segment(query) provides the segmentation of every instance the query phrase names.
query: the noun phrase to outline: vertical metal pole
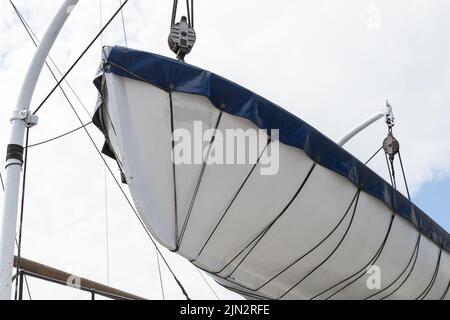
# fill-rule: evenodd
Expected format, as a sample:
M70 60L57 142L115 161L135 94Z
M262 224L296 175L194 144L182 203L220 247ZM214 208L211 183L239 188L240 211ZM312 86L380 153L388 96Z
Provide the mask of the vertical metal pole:
M11 134L7 152L4 204L2 213L0 216L0 300L7 300L11 299L11 278L13 270L14 250L16 231L19 192L20 188L20 179L22 170L23 144L25 129L36 123L29 110L34 91L45 61L59 33L71 12L78 2L78 0L65 0L47 30L34 56L23 83L16 108L11 120Z
M23 300L23 289L24 275L22 271L20 271L19 276L19 291L18 300Z

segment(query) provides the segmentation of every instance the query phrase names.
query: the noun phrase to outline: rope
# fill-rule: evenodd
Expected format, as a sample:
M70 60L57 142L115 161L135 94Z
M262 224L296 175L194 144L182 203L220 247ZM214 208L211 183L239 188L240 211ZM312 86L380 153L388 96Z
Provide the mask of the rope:
M373 266L380 256L382 251L384 248L388 238L395 216L396 207L395 202L395 193L394 195L394 207L392 215L388 233L386 236L380 249L377 253L374 260L373 261L368 264ZM389 162L388 160L387 153L385 153L387 164L388 169L391 182L395 190L396 190L396 184L395 173L392 159L390 162L391 167L390 165L389 167ZM354 283L358 280L364 275L362 273L361 275L340 289L327 298L328 299L332 297L346 288Z
M348 283L332 294L325 298L326 301L331 298L345 289L360 279L366 272L367 267L375 264L384 249L391 231L392 227L395 217L395 203L394 207L387 232L378 250L375 254L364 267L360 269L356 272L342 280L334 285L310 298L311 301L346 282L356 276L358 277L352 280ZM388 171L389 171L389 176L391 180L391 184L394 185L395 180L392 175L386 153L385 153ZM394 200L395 202L395 195Z
M417 258L418 251L420 246L421 235L419 234L418 238L415 245L413 252L406 266L402 271L388 286L364 299L364 300L368 300L384 292L389 289L403 276L410 266L412 261L413 263L415 257ZM400 287L395 290L396 292Z
M388 237L394 220L395 218L395 212L396 208L395 201L395 193L394 196L394 207L389 227L388 232L383 242L381 247L377 253L374 258L368 265L374 265L380 256L387 242ZM391 167L389 167L389 162L387 157L387 153L385 153L387 164L388 169L391 182L395 190L396 190L396 185L395 172L393 166L393 162L391 159L390 165L391 163ZM336 292L326 298L326 300L334 296L360 279L364 274L362 274L347 284ZM349 279L348 277L345 281Z
M358 197L359 199L360 190L358 190L353 197L351 202L345 211L343 215L340 220L333 229L329 232L327 236L322 239L319 243L305 253L285 267L279 272L264 283L255 289L245 288L254 291L258 291L264 287L299 262L309 255L314 251L333 235L334 233L339 227L348 215L355 202Z
M178 240L176 251L178 251L181 246L184 236L186 230L189 223L192 211L198 192L206 169L207 161L209 157L215 138L218 128L222 118L223 113L221 110L217 121L214 128L214 133L211 139L209 144L206 158L203 162L200 174L199 174L193 196L191 200L189 208Z
M328 239L330 238L333 233L337 230L347 216L355 201L361 191L359 189L354 196L351 202L345 211L344 215L342 217L335 227L328 233L328 235L312 248L280 271L262 284L255 288L251 288L236 282L228 278L226 280L234 284L241 286L247 290L255 292L260 290L275 279L288 270L294 265L296 264L314 251L320 246Z
M360 196L360 191L362 190L358 190L358 191L353 209L352 215L348 226L347 227L343 235L336 246L335 247L329 255L320 263L310 271L292 286L276 300L279 300L283 298L289 293L293 290L299 285L307 278L313 273L317 270L323 265L334 255L341 245L347 236L348 233L353 223L358 207L359 200Z
M436 280L437 276L439 272L440 265L442 253L442 248L440 248L439 255L437 261L437 262L431 281L428 285L424 290L415 300L424 300L433 287Z
M341 281L329 288L316 295L312 298L310 300L316 299L319 296L337 287L351 279L356 276L356 278L352 280L337 291L330 295L324 300L328 300L351 285L357 281L366 274L367 267L374 265L380 256L384 249L391 231L392 227L395 217L394 213L391 217L389 225L387 231L383 240L378 250L369 262L362 268L357 271L350 276Z
M33 113L35 115L43 106L53 94L60 85L66 78L80 61L96 41L103 33L106 29L111 23L114 19L121 11L123 7L127 4L129 0L125 0L123 4L120 7L111 17L105 25L96 35L93 39L82 52L79 56L58 82L47 95L39 105Z
M126 47L128 47L127 33L126 30L124 15L123 10L121 10L122 30L123 28L124 39ZM122 6L122 0L119 0L119 5Z
M191 260L191 262L192 262L198 259L201 255L211 239L219 227L223 220L238 197L240 193L252 175L256 168L259 163L262 156L268 147L272 140L268 139L266 145L259 156L256 162L248 174L235 193L233 197L227 206L227 207L222 215L209 235L195 259Z
M42 141L38 143L33 144L28 146L28 148L30 148L42 145L47 143L52 142L59 139L78 131L92 124L92 121L76 128L60 135L54 137L47 140Z
M303 189L310 177L313 171L316 166L315 162L309 170L298 189L288 203L278 215L273 219L269 225L258 234L241 250L227 263L219 270L215 272L204 270L217 276L218 276L226 269L239 257L248 249L248 251L232 271L230 275L234 273L246 259L269 231L276 223L285 213Z
M444 300L444 299L446 296L449 290L450 286L450 279L448 283L448 284L443 294L440 298L440 300Z
M420 243L419 242L419 246L417 249L412 266L407 275L405 278L396 289L387 295L381 298L380 300L384 300L388 298L398 291L406 282L408 280L412 273L416 265L417 260L419 252L420 247Z
M17 258L16 278L15 287L15 300L19 299L18 298L18 283L20 268L21 252L22 246L23 224L24 213L25 197L27 171L28 157L28 149L27 149L29 141L29 128L26 129L25 146L24 162L23 169L22 188L21 205L19 225L18 251Z

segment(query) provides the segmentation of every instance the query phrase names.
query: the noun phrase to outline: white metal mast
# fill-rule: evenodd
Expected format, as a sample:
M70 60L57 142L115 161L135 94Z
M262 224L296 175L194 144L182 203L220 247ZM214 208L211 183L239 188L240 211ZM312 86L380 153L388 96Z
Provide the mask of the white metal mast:
M16 108L11 119L11 133L7 153L5 184L5 191L3 212L0 217L0 300L7 300L11 299L11 287L13 268L14 252L20 184L23 160L23 141L26 128L37 124L37 117L32 115L29 109L35 88L46 59L60 31L64 25L68 17L79 0L65 0L47 30L36 52L30 65L21 89Z

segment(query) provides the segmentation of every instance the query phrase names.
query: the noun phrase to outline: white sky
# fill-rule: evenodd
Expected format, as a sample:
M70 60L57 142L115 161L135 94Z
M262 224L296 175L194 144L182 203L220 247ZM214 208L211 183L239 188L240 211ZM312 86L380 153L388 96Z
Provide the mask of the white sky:
M382 109L387 97L393 106L397 122L395 133L401 143L403 159L413 193L418 192L424 183L450 177L449 89L450 75L450 2L446 0L344 0L340 1L326 0L279 1L197 0L195 11L198 41L187 61L233 80L291 111L332 138L337 139L356 124ZM84 133L80 131L61 140L31 150L30 157L23 245L23 256L106 284L105 200L104 167ZM110 285L150 298L159 298L160 294L154 249L109 176L107 182L110 247ZM9 133L8 120L15 104L22 80L35 49L6 0L0 0L0 146L6 146ZM130 0L124 11L130 47L172 56L167 44L172 2L166 0ZM64 72L99 30L99 0L80 0L50 54ZM47 139L78 126L78 122L60 93L56 92L39 114L41 123L31 131L31 143ZM67 78L88 108L93 111L97 96L92 81L99 63L100 47L99 41ZM62 0L15 0L16 5L40 38ZM164 251L191 296L196 299L214 297L197 272L188 262ZM380 145L386 134L385 124L375 124L345 147L362 160L366 160ZM32 292L36 298L87 298L86 294L30 280ZM103 44L124 44L119 17L104 34ZM45 70L41 77L32 106L33 110L55 83ZM167 271L163 271L167 298L183 298ZM103 0L103 16L105 22L118 6L119 0ZM385 175L384 159L379 158L370 165L380 174ZM212 283L222 298L237 297ZM104 139L92 126L90 130L100 147ZM86 122L90 120L80 106L75 104ZM430 213L437 221L443 213ZM184 11L184 1L180 1L180 11ZM110 161L112 168L118 167Z

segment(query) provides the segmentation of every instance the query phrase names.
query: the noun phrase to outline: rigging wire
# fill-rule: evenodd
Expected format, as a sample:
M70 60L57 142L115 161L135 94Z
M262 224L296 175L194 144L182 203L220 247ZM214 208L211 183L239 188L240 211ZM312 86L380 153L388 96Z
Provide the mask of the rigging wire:
M178 279L157 245L141 218L140 218L138 213L132 204L131 201L127 195L112 171L112 170L107 163L101 152L95 143L91 135L85 127L84 129L97 152L106 166L110 174L113 178L115 183L118 187L125 198L128 204L137 218L146 233L153 244L169 270L173 277L176 282L180 288L184 296L189 300L191 300L189 296L181 283ZM78 118L79 118L74 109L73 109Z
M383 146L382 146L364 163L366 165L376 157L381 150L383 150Z
M5 191L5 188L3 179L1 171L0 172L0 180L3 192Z
M96 151L106 166L115 183L118 187L125 198L127 202L130 207L146 233L153 244L169 270L173 277L176 282L180 288L184 296L189 300L191 300L189 296L181 283L175 274L160 250L157 246L156 242L153 238L140 217L137 211L132 204L131 201L118 181L109 165L107 164L106 160L97 146L88 130L84 126L84 129ZM75 109L72 109L80 122L81 120Z
M191 27L192 25L191 18L191 14L190 9L189 0L186 0L187 15L188 23Z
M99 0L99 24L101 30L103 27L103 15L102 0ZM103 47L103 32L100 36L100 42L101 50Z
M38 146L49 143L62 138L73 133L78 131L92 124L92 121L89 122L69 131L54 137L37 143L29 145L28 148L30 148Z
M27 275L25 274L23 274L23 278L24 278L27 291L28 295L30 300L32 300L31 291L28 282ZM15 274L14 274L12 278L12 282L17 281L18 277L17 273ZM18 246L17 236L15 239L15 244L18 249L19 244Z
M23 275L25 282L25 284L29 298L29 300L33 300L31 294L30 288L28 282L27 276L25 274Z
M13 2L10 0L9 1L12 7L22 24L33 43L37 47L40 41L35 33L31 27L24 18L23 16ZM64 82L70 90L82 107L88 116L92 119L92 114L88 110L84 103L67 80L64 80ZM50 55L48 59L51 63L57 72L62 76L63 74L60 69ZM49 65L46 60L45 64L51 73L52 72Z
M407 193L408 198L411 202L411 198L409 189L408 185L404 168L403 163L401 156L400 149L398 153L399 157L399 160L403 177L405 186Z
M201 269L196 268L196 269L202 278L214 295L217 299L217 300L221 300L220 298L214 289L208 281L206 277L204 275L200 270Z
M109 246L109 227L108 210L108 206L107 183L107 169L104 165L104 194L105 216L105 234L106 240L105 238L106 246L106 269L108 285L110 284L110 269ZM100 30L103 26L103 11L102 0L99 0L99 24ZM103 32L100 36L100 48L103 52Z
M293 285L276 300L280 300L291 292L302 283L313 273L317 270L329 260L335 253L339 248L346 238L350 230L357 212L361 191L359 188L356 197L352 202L349 208L349 211L353 205L352 214L348 226L347 226L343 235L340 239L338 243L331 252L328 256L312 269L305 275Z
M395 217L395 194L394 197L394 207L387 232L378 250L375 254L364 267L360 269L355 273L335 284L327 289L322 291L309 299L313 300L333 289L348 281L349 280L351 281L330 295L325 298L325 300L328 300L337 294L341 292L354 283L360 279L365 274L368 267L374 265L381 255L381 254L385 247L389 237ZM389 176L391 181L391 185L395 186L395 179L392 175L387 156L387 153L385 153L388 172L389 172ZM349 279L356 277L356 278L352 280Z
M159 251L155 250L156 251L156 255L158 270L159 278L160 282L160 286L162 295L162 299L165 300L166 300L165 295L165 293L163 281L161 269L161 266L158 252Z
M172 14L170 27L172 27L175 23L177 10L178 4L178 0L174 0L173 3Z
M125 199L141 225L164 262L186 299L191 300L188 294L168 263L161 251L157 246L156 242L153 238L135 209L126 193L115 176L112 170L107 163L101 152L95 143L91 135L85 126L81 127L85 131L96 151L106 166L116 185L117 185ZM64 91L60 85L92 46L95 42L102 34L122 9L129 1L125 0L121 6L101 29L68 70L40 104L33 114L36 114L48 100L58 87L64 92ZM65 95L66 99L79 121L83 126L83 122L67 95ZM19 10L15 11L19 15ZM21 21L25 21L22 16ZM27 25L23 22L24 27ZM52 73L54 77L56 76Z
M300 256L299 258L292 262L282 270L268 280L263 283L256 288L252 288L246 287L241 284L235 282L230 279L226 279L232 283L237 284L243 287L248 290L256 292L260 290L289 269L300 261L304 259L319 247L332 236L335 232L341 225L348 215L361 191L359 189L355 194L351 202L348 206L340 220L335 226L328 234L328 235L324 238L312 248L305 253Z
M23 166L22 189L21 202L21 206L19 222L19 234L18 243L17 266L16 271L15 294L15 300L19 299L18 298L18 282L20 270L20 265L22 246L23 225L24 211L25 203L26 185L28 157L29 152L27 147L29 143L29 134L30 128L27 128L26 131L25 142L24 159Z
M389 176L391 183L391 184L394 188L395 190L396 188L396 184L395 179L392 178L395 174L395 172L394 172L391 171L391 167L389 162L387 154L385 152L386 163L388 170ZM393 176L393 174L394 173L394 174Z
M363 300L368 300L384 292L394 286L410 267L411 263L417 259L418 253L420 248L421 234L419 233L413 252L406 266L405 267L393 281L382 289L372 294ZM396 290L388 295L391 295L401 287L399 286ZM415 264L413 262L413 266L410 270L411 273L413 268ZM407 278L409 276L409 272L408 274ZM383 298L380 299L383 300Z
M186 0L186 6L188 25L193 28L194 28L194 0ZM175 24L178 6L178 0L174 0L173 3L172 13L171 20L171 27Z
M121 14L122 26L124 38L125 46L128 47L127 33L126 31L125 20L123 10L121 10ZM119 4L121 7L122 3L122 0L119 0Z
M394 158L389 154L387 150L385 150L385 155L387 167L391 184L394 189L393 200L393 210L391 220L390 229L392 225L393 219L395 218L397 207L396 200L397 184L395 172L394 162ZM328 299L332 297L354 283L355 282L359 280L363 275L360 275L360 276L349 283L327 298ZM376 261L379 257L381 255L381 251L379 251L379 255L376 257L377 258L369 263L372 265L374 265ZM387 237L386 237L383 244L383 249L387 241ZM388 131L391 132L392 128L391 126ZM380 151L379 149L375 154L374 156Z
M92 46L107 28L115 18L119 14L123 7L127 4L129 0L125 0L121 6L116 11L111 17L105 25L101 29L92 40L86 47L79 56L54 87L50 91L47 95L42 101L33 113L33 115L37 114L37 113L44 105L49 99L60 85L66 78L80 61L89 50Z
M104 195L105 215L105 228L106 234L105 232L106 240L106 259L107 275L107 279L108 287L110 284L110 262L109 251L110 253L109 246L109 223L108 208L108 204L107 175L107 169L105 166L104 171Z
M192 21L191 23L191 27L194 28L194 0L191 0L191 17Z
M417 260L419 253L420 246L420 242L419 241L419 246L417 249L415 257L411 268L406 276L397 288L393 291L387 295L381 298L380 299L380 300L384 300L388 298L394 294L401 288L402 288L405 283L407 282L411 275L416 265Z

